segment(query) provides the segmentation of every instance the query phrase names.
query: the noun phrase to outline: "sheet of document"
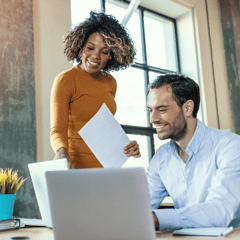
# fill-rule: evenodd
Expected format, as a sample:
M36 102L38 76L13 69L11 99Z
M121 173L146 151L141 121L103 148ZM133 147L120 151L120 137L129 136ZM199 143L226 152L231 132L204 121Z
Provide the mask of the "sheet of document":
M214 237L223 237L229 234L233 231L233 227L213 227L209 228L190 228L178 230L173 231L173 235L186 236L197 236Z
M100 162L105 168L121 167L128 158L126 156L123 152L123 147L130 143L130 141L124 131L120 125L114 117L108 108L105 103L104 103L100 109L88 123L78 132L83 139L97 158Z

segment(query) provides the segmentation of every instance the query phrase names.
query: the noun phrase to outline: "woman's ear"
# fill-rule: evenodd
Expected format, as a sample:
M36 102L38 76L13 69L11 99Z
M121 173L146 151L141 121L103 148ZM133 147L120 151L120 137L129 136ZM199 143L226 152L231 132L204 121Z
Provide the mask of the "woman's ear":
M193 100L189 100L184 103L182 108L185 116L187 117L191 117L193 114L194 107L194 103Z

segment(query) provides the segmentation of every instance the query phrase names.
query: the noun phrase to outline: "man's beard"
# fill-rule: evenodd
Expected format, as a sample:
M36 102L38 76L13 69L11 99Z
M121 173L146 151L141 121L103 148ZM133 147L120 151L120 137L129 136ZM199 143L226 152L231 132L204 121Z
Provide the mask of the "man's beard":
M169 136L169 138L175 141L178 141L184 137L187 131L187 124L185 120L183 125L178 125L175 129L174 133L173 134Z
M171 130L173 130L166 136L160 137L160 135L158 135L158 136L160 140L171 139L175 141L178 141L184 137L187 131L187 123L183 116L183 112L182 111L175 117L175 121L177 119L181 119L173 122L173 126Z

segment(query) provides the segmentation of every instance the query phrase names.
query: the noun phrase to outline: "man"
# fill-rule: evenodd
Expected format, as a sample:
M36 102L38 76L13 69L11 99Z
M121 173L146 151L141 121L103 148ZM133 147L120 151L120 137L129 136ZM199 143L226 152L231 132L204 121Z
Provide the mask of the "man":
M158 149L149 166L147 176L150 197L154 221L156 229L174 229L194 227L222 227L230 225L234 227L240 227L240 223L236 217L240 201L240 136L227 130L220 130L212 128L206 126L196 118L199 107L200 99L199 86L190 78L179 75L167 75L157 77L150 86L147 100L147 104L150 114L150 121L155 127L160 140L171 139L171 141ZM158 209L160 203L168 195L173 199L175 209Z

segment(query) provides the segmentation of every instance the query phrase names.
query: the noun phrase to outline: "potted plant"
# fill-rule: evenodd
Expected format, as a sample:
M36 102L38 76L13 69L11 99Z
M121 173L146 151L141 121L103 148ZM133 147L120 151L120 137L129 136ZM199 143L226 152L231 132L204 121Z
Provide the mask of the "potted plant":
M18 171L12 171L12 168L3 170L4 169L0 168L0 220L2 220L11 219L12 217L14 205L16 194L20 187L26 179L22 179L22 177L18 177Z

